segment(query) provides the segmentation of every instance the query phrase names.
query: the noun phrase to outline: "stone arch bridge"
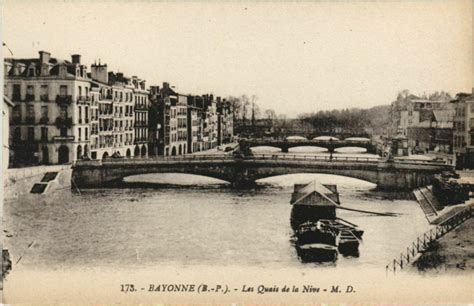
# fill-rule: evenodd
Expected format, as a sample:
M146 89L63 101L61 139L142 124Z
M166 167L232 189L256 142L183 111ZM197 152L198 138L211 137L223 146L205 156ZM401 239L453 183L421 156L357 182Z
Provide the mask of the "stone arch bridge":
M241 150L245 151L252 147L263 146L268 146L273 147L280 148L283 153L288 153L290 148L305 146L311 146L325 148L332 154L336 149L346 147L357 147L364 148L368 151L366 152L375 154L377 151L377 146L372 141L368 140L353 140L349 139L343 140L319 140L315 139L311 140L307 140L303 139L299 140L286 140L264 139L243 139L238 142Z
M429 184L433 176L444 171L453 171L453 167L445 164L417 161L384 161L377 158L344 157L310 156L286 154L258 154L242 158L235 158L231 156L201 155L139 159L113 159L101 161L79 161L74 165L72 178L74 185L80 188L98 188L116 184L122 182L123 178L130 176L151 173L181 173L201 175L228 181L235 186L246 186L254 184L256 180L268 177L288 174L303 173L324 173L351 177L374 183L381 189L411 189Z

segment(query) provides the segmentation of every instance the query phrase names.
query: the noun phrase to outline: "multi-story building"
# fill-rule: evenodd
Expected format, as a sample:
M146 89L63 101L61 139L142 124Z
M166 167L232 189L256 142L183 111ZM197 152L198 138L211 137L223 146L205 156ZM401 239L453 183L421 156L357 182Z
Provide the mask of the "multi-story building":
M14 107L14 103L12 103L10 99L5 96L3 98L3 103L2 116L3 124L2 128L3 138L2 165L2 169L6 169L9 167L10 157L11 152L10 151L10 144L11 142L9 130L10 132L10 118L11 108Z
M109 86L111 86L112 91L113 111L114 118L113 119L113 128L114 156L121 156L132 157L132 152L136 153L134 145L134 111L133 86L130 78L125 77L122 73L118 73L108 72Z
M164 155L165 139L169 145L169 133L166 139L165 138L166 131L163 125L164 125L167 120L165 116L165 111L168 111L169 115L169 109L164 104L160 94L160 90L159 86L150 86L149 98L148 121L148 126L149 136L148 143L149 155L153 156Z
M149 128L151 132L151 141L149 145L153 147L153 154L168 156L182 155L186 153L187 147L187 97L180 95L173 90L168 83L164 82L161 89L157 86L152 86L149 99L151 104L149 117Z
M177 97L178 98L176 108L177 137L176 142L177 151L177 155L184 155L188 153L187 149L188 141L187 114L188 116L188 98L186 95L178 94Z
M90 75L92 87L91 94L91 105L92 113L91 130L93 133L91 136L91 159L102 159L110 157L128 157L147 156L148 152L147 145L147 113L148 93L145 87L145 81L141 80L136 77L130 78L125 77L122 73L108 72L106 64L91 64L91 71ZM135 135L140 135L137 140ZM138 117L139 122L136 121Z
M407 131L408 144L413 153L431 153L441 157L445 156L452 160L451 156L453 151L453 122L454 110L439 110L431 111L431 115L429 119L412 126L408 127Z
M188 150L187 153L191 153L198 152L202 151L203 129L203 121L202 117L203 107L203 98L200 96L189 96L188 99L187 125L188 136L187 141L187 146Z
M133 91L134 93L134 114L135 118L134 133L134 143L135 145L134 156L138 156L145 157L148 155L148 112L149 104L148 100L149 92L146 88L145 84L145 80L138 79L135 75L132 79L132 83L134 87Z
M225 99L221 101L219 97L217 103L218 125L218 145L220 145L231 142L233 137L233 117L231 109L231 105Z
M455 98L452 102L454 106L453 139L454 152L456 164L456 167L460 169L467 168L474 169L474 89L473 94L461 93L457 94Z
M452 109L452 105L450 105L449 100L441 100L415 99L408 99L405 110L400 111L400 119L397 132L402 135L407 136L408 128L417 125L422 122L429 121L432 115L432 111L437 110L446 110Z
M90 102L89 96L90 84L87 74L87 67L80 62L80 55L72 55L71 61L61 60L51 57L50 52L40 51L38 58L15 59L11 58L5 59L5 94L14 104L11 121L11 133L14 165L51 164L60 164L72 162L89 154L90 150L89 144L90 140L89 120Z

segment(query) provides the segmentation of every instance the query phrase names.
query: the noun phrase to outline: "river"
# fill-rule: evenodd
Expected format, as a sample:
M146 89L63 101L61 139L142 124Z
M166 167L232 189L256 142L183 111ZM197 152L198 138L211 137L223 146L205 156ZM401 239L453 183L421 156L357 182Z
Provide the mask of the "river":
M385 276L385 265L400 254L416 237L430 228L417 203L405 194L396 194L377 191L374 184L352 178L323 174L296 174L273 177L259 181L257 188L242 190L232 189L227 183L205 177L180 174L151 174L127 178L123 188L83 190L79 192L65 189L43 196L30 194L4 202L4 246L10 250L13 267L5 282L6 302L43 303L73 301L84 304L94 301L102 303L124 302L134 304L147 299L151 303L160 296L142 294L133 296L118 295L121 284L132 282L145 288L149 282L185 282L196 283L213 281L236 287L255 282L272 285L276 282L288 284L303 284L318 281L324 286L341 283L355 285L362 294L370 294L374 285L371 281ZM324 183L337 184L342 205L349 208L398 213L398 217L386 217L341 210L337 210L338 216L358 225L364 232L358 257L340 257L333 263L302 263L298 257L291 238L290 216L291 208L289 203L294 183L306 183L314 180ZM388 289L401 283L384 282L384 294L399 297ZM193 301L207 302L205 296L193 295ZM235 301L236 295L229 295L229 302ZM169 301L175 301L174 296L169 296Z
M84 190L80 193L63 190L47 196L28 195L20 199L8 201L4 204L5 244L9 249L14 262L21 258L19 265L25 269L36 267L52 269L65 269L73 267L120 267L133 269L138 266L183 265L230 265L303 268L309 266L342 269L347 266L364 268L377 266L381 269L414 239L430 227L416 201L400 198L396 195L374 191L375 185L359 180L339 176L316 174L298 174L270 178L260 181L259 187L249 190L235 190L215 180L202 177L177 174L162 174L133 177L127 181L137 182L170 183L174 185L149 185L138 187L136 183L122 189ZM398 217L377 216L348 211L338 210L338 216L358 225L365 231L359 257L340 257L334 264L304 264L299 261L291 241L292 233L289 222L291 207L289 202L293 184L309 182L316 179L322 183L337 184L343 206L351 208L400 213Z

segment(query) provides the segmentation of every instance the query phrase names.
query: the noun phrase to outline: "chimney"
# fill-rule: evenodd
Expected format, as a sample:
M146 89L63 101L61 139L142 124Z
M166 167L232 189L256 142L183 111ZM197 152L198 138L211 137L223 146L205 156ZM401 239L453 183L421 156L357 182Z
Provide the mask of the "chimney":
M49 63L50 57L50 53L46 51L39 51L39 57L40 61L42 64L47 63Z
M82 55L76 54L75 54L71 56L72 62L72 63L76 64L80 64L81 56Z
M171 88L170 87L169 83L165 82L163 82L163 86L162 86L164 90Z
M100 62L99 60L99 64L95 64L91 65L91 77L92 79L103 83L108 84L109 79L108 76L107 68L107 64L100 64Z

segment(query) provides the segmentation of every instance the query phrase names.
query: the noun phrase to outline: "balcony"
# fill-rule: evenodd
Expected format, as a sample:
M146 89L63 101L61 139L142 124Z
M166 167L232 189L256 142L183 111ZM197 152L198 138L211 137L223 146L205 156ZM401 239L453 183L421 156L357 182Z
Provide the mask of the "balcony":
M12 97L12 101L21 101L21 95L19 94L13 94Z
M41 95L40 97L40 101L45 102L49 102L49 96L47 95Z
M75 137L71 135L66 135L68 136L55 136L51 139L54 141L74 141Z
M72 126L72 118L70 117L65 118L63 117L57 117L55 123L56 127L59 128L71 128Z
M26 102L34 101L35 99L35 95L31 94L26 94L25 99Z
M41 117L39 121L39 123L44 125L49 123L49 118L47 117Z
M77 103L86 103L91 101L89 100L91 100L89 96L78 96L77 99Z
M72 102L72 96L70 95L57 95L56 98L56 103L61 104L65 104L70 105Z

